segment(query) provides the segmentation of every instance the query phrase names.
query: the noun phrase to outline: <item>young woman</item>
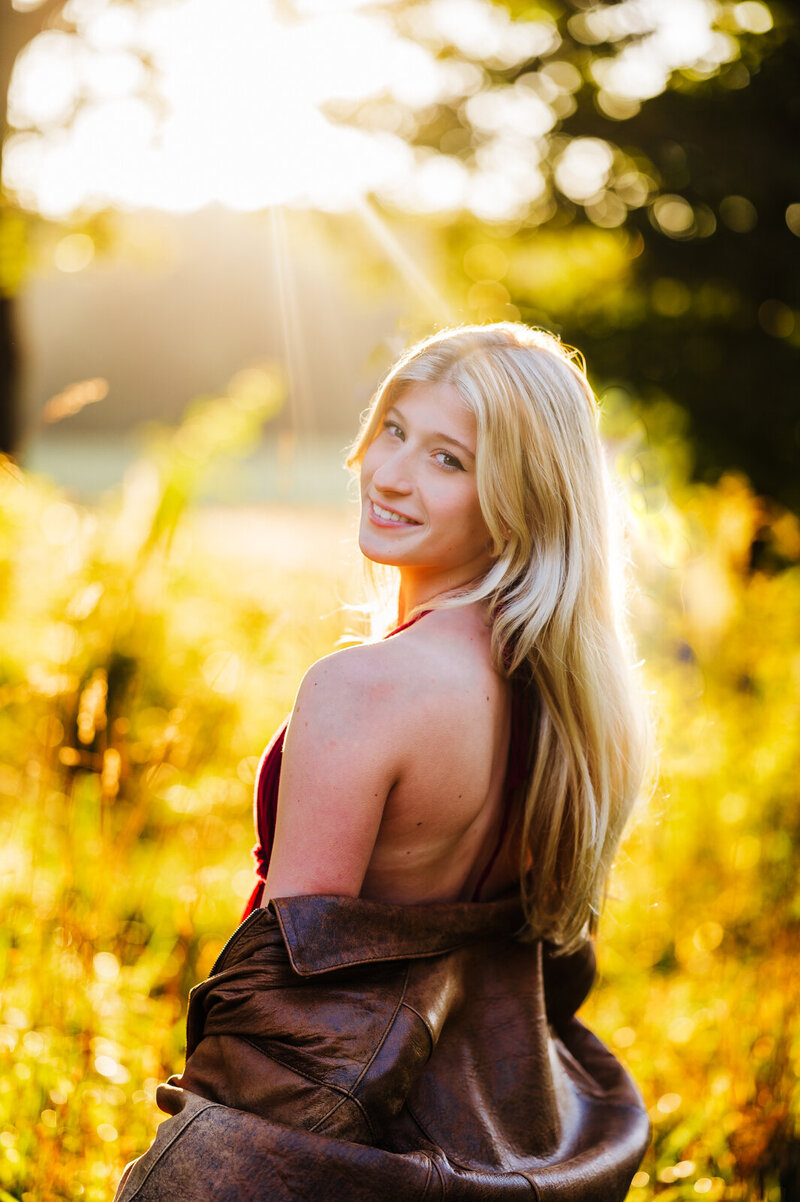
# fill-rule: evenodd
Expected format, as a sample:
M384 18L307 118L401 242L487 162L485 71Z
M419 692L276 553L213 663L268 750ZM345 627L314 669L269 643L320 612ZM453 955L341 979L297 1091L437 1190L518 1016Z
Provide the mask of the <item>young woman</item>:
M185 1073L160 1088L158 1102L172 1116L118 1193L118 1198L507 1198L623 1199L648 1140L648 1123L635 1088L613 1056L573 1017L595 974L591 943L614 853L645 772L648 733L632 672L618 585L611 501L593 395L573 353L544 331L504 323L444 330L406 352L377 391L348 461L361 480L360 548L367 560L396 569L391 627L382 638L326 656L304 676L291 716L262 757L256 788L259 882L241 925L190 1002Z

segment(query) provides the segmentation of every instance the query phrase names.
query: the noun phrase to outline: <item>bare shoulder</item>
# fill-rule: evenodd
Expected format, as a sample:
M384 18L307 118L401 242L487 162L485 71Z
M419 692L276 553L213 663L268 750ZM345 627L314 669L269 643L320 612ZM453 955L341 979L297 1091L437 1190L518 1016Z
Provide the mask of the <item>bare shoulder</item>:
M330 654L315 662L305 674L298 691L293 714L297 715L301 711L325 718L329 722L358 720L377 716L378 712L390 704L396 692L393 676L399 666L385 652L385 644L364 644L346 648Z
M458 718L462 731L484 724L489 709L493 711L505 685L495 671L490 652L490 631L475 607L434 611L392 637L335 651L312 664L300 685L289 725L289 743L318 746L323 742L346 743L353 753L372 757L381 753L392 777L407 763L407 756L440 734L449 739Z
M467 701L469 693L492 683L495 675L490 652L490 632L476 607L434 611L401 632L379 642L348 647L320 659L305 674L295 702L294 719L312 720L328 729L345 725L352 739L361 724L372 736L398 730L399 721L405 731L441 712L441 704Z
M491 633L479 608L473 605L455 609L434 610L407 629L389 639L382 645L401 679L407 681L409 686L418 690L422 682L435 693L443 690L461 693L473 684L482 684L486 677L494 674L490 651Z

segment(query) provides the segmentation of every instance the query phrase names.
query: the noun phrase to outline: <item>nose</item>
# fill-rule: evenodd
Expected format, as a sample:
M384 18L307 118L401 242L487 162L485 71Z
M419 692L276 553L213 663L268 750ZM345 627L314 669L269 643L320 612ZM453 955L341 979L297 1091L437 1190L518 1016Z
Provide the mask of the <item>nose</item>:
M376 468L372 477L373 486L381 493L407 495L413 490L413 473L409 454L405 453L407 449L404 443L398 443Z

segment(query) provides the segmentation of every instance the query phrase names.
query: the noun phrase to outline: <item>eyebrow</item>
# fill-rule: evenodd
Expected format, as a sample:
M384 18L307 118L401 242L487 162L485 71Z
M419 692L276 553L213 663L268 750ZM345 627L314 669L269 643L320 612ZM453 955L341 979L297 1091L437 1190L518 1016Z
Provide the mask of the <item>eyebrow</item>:
M442 440L458 447L463 451L471 458L475 459L475 453L466 445L451 435L444 432L434 432L430 435L431 439ZM395 405L390 405L385 412L387 417L392 411L405 422L406 420L400 409Z

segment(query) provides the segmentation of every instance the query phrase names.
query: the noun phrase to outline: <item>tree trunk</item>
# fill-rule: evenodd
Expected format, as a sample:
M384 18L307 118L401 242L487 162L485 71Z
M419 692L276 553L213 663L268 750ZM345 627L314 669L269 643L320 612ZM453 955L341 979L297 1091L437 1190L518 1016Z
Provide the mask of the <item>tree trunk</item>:
M8 91L15 62L22 49L60 13L64 5L64 0L47 0L35 9L23 12L14 10L8 0L0 0L0 209L2 205L2 156L3 144L8 134L7 113ZM16 337L14 296L0 294L0 453L13 454L18 447L22 433L18 395L20 359L19 344Z
M19 357L14 328L14 305L12 297L0 295L0 453L13 455L19 444L21 434L19 416L19 399L18 395L19 373Z

